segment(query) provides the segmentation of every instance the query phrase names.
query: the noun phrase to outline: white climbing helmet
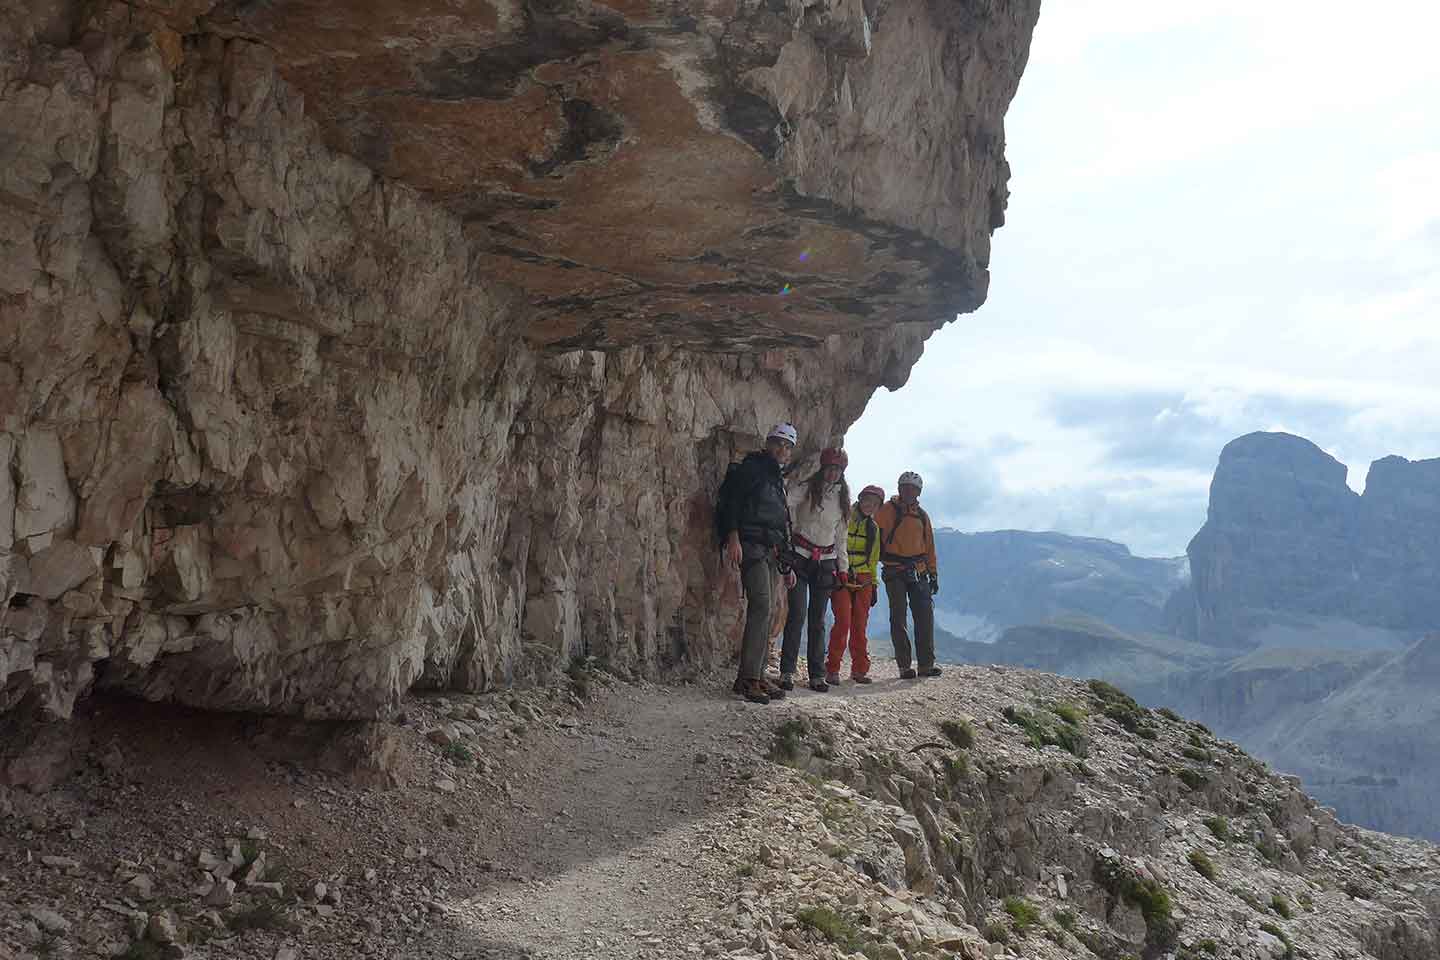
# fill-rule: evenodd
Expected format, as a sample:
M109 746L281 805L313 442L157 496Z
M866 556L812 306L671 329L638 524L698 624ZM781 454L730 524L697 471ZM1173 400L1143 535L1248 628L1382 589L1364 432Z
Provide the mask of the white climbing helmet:
M793 448L798 443L798 434L795 427L791 424L787 422L780 422L773 426L767 435L766 440L781 439L789 442Z
M917 492L923 490L923 481L921 477L917 472L911 471L907 471L901 474L897 482L897 486L911 485L917 489Z

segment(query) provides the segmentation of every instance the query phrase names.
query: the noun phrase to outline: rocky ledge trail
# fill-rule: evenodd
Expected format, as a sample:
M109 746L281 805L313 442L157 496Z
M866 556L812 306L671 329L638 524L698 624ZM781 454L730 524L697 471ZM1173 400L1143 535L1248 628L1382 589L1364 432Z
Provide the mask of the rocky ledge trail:
M723 695L723 681L664 687L577 669L566 686L499 694L414 698L396 722L353 731L251 717L191 713L123 700L93 700L89 751L78 771L49 794L0 793L0 957L385 958L605 958L721 957L910 958L1365 958L1427 960L1440 956L1440 854L1435 847L1343 825L1286 779L1180 716L1144 710L1115 688L1014 669L967 667L921 683L893 678L754 708Z

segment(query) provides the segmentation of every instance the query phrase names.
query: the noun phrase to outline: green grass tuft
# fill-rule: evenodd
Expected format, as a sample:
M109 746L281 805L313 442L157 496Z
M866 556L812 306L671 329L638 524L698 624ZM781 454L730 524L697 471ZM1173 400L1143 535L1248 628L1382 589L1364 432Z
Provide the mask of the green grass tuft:
M1202 850L1197 848L1191 851L1188 856L1188 860L1197 872L1208 880L1213 881L1217 879L1219 872L1213 860Z
M1178 931L1173 916L1173 906L1170 894L1154 880L1141 877L1125 864L1114 859L1100 858L1095 861L1093 879L1113 897L1123 900L1140 909L1147 928L1147 945L1161 951L1170 949L1177 941Z
M1283 930L1273 923L1263 921L1260 925L1260 929L1274 936L1284 944L1286 951L1283 955L1284 960L1291 960L1295 955L1295 949L1293 944L1289 937Z
M1022 729L1032 745L1038 749L1048 745L1058 746L1077 757L1083 758L1088 755L1088 745L1084 736L1079 730L1066 724L1057 724L1040 715L1021 708L1010 706L1001 711L1006 720Z
M1285 919L1292 919L1292 910L1289 902L1281 893L1276 893L1272 895L1270 904L1273 911L1279 916Z
M1062 928L1067 931L1073 931L1078 921L1078 917L1075 911L1069 908L1065 908L1055 912L1055 922Z
M1222 842L1229 842L1233 835L1228 820L1220 816L1213 816L1206 819L1204 823L1211 832L1214 837Z
M967 720L960 720L946 719L939 724L942 733L959 749L968 749L975 744L975 733L972 724Z
M813 930L829 941L852 953L863 949L865 939L857 927L835 911L827 907L818 906L801 908L796 914L796 919L804 926Z
M473 751L466 745L457 740L446 745L441 751L443 756L450 760L458 766L466 766L472 763L475 759Z
M1002 906L1006 913L1011 917L1015 930L1023 936L1030 927L1040 922L1041 918L1039 910L1025 898L1018 896L1009 896L1004 899Z
M1102 705L1102 714L1142 739L1154 740L1159 737L1150 720L1150 712L1140 705L1131 697L1113 685L1101 680L1092 680L1087 684L1090 691Z
M1008 943L1010 939L1010 928L1004 921L993 920L986 923L982 930L982 934L986 940L992 943Z
M808 718L800 717L787 720L776 727L770 752L770 760L785 765L793 765L798 761L803 740L812 731Z
M1076 727L1080 727L1086 714L1083 709L1077 705L1069 702L1060 702L1051 707L1052 712L1069 725Z
M1208 783L1208 778L1198 771L1188 768L1182 768L1176 772L1176 776L1192 791L1198 791L1204 788Z

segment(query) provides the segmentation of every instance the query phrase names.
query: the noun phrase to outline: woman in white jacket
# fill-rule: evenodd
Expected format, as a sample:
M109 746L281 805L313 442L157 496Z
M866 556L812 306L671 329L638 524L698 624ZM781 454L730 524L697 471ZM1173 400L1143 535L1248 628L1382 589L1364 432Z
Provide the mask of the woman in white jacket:
M845 583L848 569L847 530L850 507L850 493L843 474L849 459L842 449L828 448L821 453L821 468L808 481L790 490L787 496L791 517L791 541L787 560L797 578L789 591L781 660L781 688L793 690L801 630L806 628L809 687L819 693L828 690L825 675L824 615L832 592Z

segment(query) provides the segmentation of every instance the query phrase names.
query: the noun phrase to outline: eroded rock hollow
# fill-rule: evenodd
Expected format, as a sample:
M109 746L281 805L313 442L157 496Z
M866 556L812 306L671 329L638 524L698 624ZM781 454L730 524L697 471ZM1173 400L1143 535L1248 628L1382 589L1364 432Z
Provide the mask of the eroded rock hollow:
M422 0L418 2L170 0L0 0L0 672L0 708L62 718L95 687L210 708L340 717L381 716L411 686L486 689L586 654L648 672L730 656L737 605L724 595L709 532L709 499L726 461L776 418L798 421L805 455L841 437L877 386L900 387L930 331L985 299L991 232L1001 224L1008 192L1002 120L1025 61L1039 0L614 0Z

